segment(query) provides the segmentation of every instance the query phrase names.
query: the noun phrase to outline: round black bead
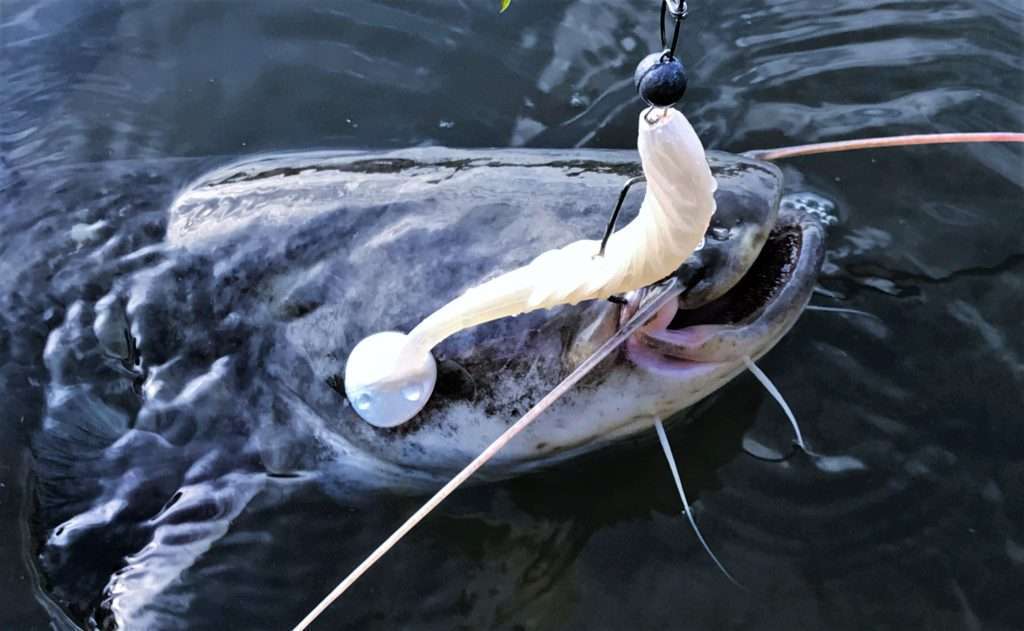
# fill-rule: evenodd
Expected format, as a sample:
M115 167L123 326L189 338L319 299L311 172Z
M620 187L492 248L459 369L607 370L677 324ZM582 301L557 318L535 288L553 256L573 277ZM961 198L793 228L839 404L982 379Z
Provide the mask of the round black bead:
M638 65L634 75L634 81L640 97L649 104L660 107L667 107L673 105L682 99L685 93L687 85L687 79L685 69L682 63L675 57L668 57L665 52L658 52L647 56Z

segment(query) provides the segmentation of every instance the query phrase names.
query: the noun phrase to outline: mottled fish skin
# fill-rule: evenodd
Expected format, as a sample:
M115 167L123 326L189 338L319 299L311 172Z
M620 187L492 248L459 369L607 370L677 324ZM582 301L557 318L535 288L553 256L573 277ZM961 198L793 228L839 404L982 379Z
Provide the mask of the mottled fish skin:
M195 162L132 192L166 200L144 210L127 199L109 201L139 215L126 234L101 235L83 246L80 288L57 288L67 303L45 336L44 421L34 440L40 501L40 564L54 599L77 618L115 626L172 628L168 612L153 605L155 597L210 548L251 501L282 502L306 480L349 501L368 488L424 489L451 474L545 393L613 329L621 308L604 302L552 309L491 323L460 333L437 348L441 377L425 412L406 427L382 432L362 422L345 401L340 377L350 348L365 335L385 329L405 330L455 295L491 275L519 266L545 250L582 237L598 238L623 181L638 171L635 153L624 151L455 150L419 149L386 153L297 154L254 159L212 171L184 187L181 173L196 173ZM646 428L652 415L664 416L706 397L742 370L741 366L715 365L680 378L648 373L618 352L486 469L481 478L498 478L559 461ZM718 206L706 246L679 269L679 278L694 285L694 303L713 299L738 281L775 223L782 178L773 165L711 151L709 158L719 183ZM756 354L766 352L795 320L801 306L767 333ZM622 222L632 217L641 197L628 200Z

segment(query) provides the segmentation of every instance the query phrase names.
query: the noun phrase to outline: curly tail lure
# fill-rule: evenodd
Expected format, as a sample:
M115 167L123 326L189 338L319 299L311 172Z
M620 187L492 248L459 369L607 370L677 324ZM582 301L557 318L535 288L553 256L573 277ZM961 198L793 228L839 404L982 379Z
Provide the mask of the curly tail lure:
M426 404L436 382L436 363L430 352L440 342L459 331L497 319L564 304L604 298L642 288L669 276L701 243L715 209L714 193L718 185L711 173L702 144L686 117L672 106L683 98L687 85L685 69L675 54L681 22L687 15L686 2L666 0L662 3L661 36L663 51L650 54L638 65L634 78L640 97L650 106L640 117L637 144L647 188L638 216L625 227L599 241L583 240L543 253L527 265L504 274L471 289L427 317L407 335L394 331L373 334L358 343L350 355L345 370L345 391L357 414L377 427L395 427L414 417ZM671 12L675 25L670 44L664 27L666 11ZM611 231L618 212L617 207L609 225Z
M407 335L397 332L378 333L361 341L350 354L345 376L346 392L356 411L371 424L390 428L411 419L425 404L436 377L436 366L429 351L446 338L469 327L534 310L604 298L649 286L671 274L701 243L715 209L714 193L718 185L711 173L701 141L683 114L669 107L655 117L640 115L638 148L648 187L636 218L610 236L604 254L598 240L582 240L543 253L528 264L470 289L427 317Z

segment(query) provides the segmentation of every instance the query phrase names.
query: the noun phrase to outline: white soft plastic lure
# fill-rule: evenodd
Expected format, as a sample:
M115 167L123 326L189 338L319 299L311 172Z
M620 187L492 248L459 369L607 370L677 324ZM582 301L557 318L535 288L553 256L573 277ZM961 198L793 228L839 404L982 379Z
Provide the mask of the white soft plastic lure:
M368 422L383 427L397 426L413 417L425 404L436 380L436 367L429 350L458 331L500 318L559 305L609 297L650 285L670 275L700 245L716 207L714 197L717 184L709 168L703 145L683 113L669 107L650 119L643 113L639 121L638 148L647 185L645 196L636 218L610 237L604 255L599 255L599 240L581 240L541 254L532 262L472 288L427 317L407 335L396 332L379 333L366 338L353 349L346 366L345 380L347 395L358 413Z

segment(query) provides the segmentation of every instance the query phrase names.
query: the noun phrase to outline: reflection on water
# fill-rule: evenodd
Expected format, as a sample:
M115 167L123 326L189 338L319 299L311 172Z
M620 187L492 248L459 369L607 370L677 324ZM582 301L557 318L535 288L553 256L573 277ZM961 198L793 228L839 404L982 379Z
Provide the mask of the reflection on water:
M382 495L344 505L301 478L269 478L248 465L224 472L216 455L241 445L190 441L200 430L181 415L139 419L132 339L121 335L126 305L103 299L120 280L159 263L167 206L187 180L238 155L282 150L413 146L632 147L638 109L631 83L633 65L657 43L656 1L516 2L499 18L492 2L312 2L7 0L0 5L0 305L0 372L4 402L0 533L5 566L21 568L3 584L10 607L0 615L0 628L45 628L45 603L33 600L33 566L48 568L39 583L78 623L108 621L102 589L122 595L119 615L146 628L284 628L416 505L416 499ZM739 378L672 433L687 490L716 552L751 591L739 594L716 572L678 514L677 498L655 443L642 441L546 472L462 492L329 613L327 625L348 628L675 628L684 622L696 628L1022 628L1024 613L1016 588L1024 579L1024 424L1019 423L1024 385L1022 168L1019 148L963 145L803 158L784 166L788 187L836 201L819 305L863 309L877 318L811 311L762 365L790 401L814 450L837 458L830 469L799 458L774 466L743 456L744 440L785 452L786 422L751 378ZM1024 129L1021 12L1016 2L691 2L680 48L692 84L683 107L708 146L732 151L880 134ZM156 537L186 548L211 529L224 531L215 544L144 578L159 596L138 603L138 567L162 551L145 545ZM89 503L103 485L115 485L123 505ZM106 407L82 407L75 391L102 391ZM44 398L54 380L67 387L61 398ZM30 441L49 447L28 461ZM112 443L109 460L88 458ZM78 536L88 545L57 546Z

